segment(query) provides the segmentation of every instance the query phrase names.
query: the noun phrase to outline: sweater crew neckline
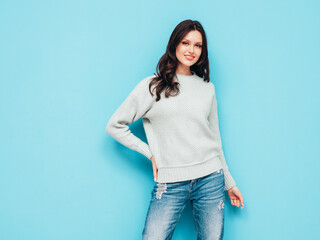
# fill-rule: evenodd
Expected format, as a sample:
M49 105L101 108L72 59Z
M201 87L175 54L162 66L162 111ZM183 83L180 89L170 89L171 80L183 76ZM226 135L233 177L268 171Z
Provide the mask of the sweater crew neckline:
M177 73L175 74L180 77L184 77L188 78L193 77L196 75L194 71L191 71L192 75L188 75Z

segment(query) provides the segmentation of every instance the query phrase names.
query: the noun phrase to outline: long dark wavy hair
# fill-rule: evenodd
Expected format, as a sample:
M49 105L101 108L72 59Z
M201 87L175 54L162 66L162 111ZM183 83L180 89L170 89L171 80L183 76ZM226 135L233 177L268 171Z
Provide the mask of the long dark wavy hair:
M201 33L202 37L202 49L201 56L195 64L190 67L190 70L196 72L194 73L205 80L203 81L210 82L209 73L210 75L209 66L207 46L207 40L205 32L202 26L199 22L188 19L181 22L176 26L171 35L167 45L166 51L160 59L157 65L156 70L156 75L151 81L149 85L149 91L153 97L153 95L152 91L156 89L156 101L160 100L160 95L162 91L165 91L165 97L174 96L179 95L179 83L173 80L176 74L176 69L179 62L176 56L176 48L181 41L189 32L193 30L197 30ZM153 90L151 91L151 88L154 84L155 86Z

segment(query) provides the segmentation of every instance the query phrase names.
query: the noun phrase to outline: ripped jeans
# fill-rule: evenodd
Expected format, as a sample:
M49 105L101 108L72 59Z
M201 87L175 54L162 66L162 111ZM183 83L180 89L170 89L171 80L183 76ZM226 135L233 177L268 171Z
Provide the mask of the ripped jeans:
M206 176L191 180L169 183L156 183L151 193L151 198L142 235L142 240L169 240L171 239L177 223L188 200L190 200L197 234L197 240L218 240L223 239L224 223L225 186L223 168Z

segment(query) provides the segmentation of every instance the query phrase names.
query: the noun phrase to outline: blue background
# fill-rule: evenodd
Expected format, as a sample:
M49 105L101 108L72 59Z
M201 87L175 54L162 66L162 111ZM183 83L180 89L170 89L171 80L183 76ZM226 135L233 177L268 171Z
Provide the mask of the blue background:
M0 160L0 239L21 240L65 240L140 239L154 182L151 163L146 157L119 144L105 132L105 125L112 114L139 81L155 72L156 65L164 52L171 33L178 23L186 19L199 20L207 33L211 76L211 80L216 87L221 136L227 162L245 201L244 210L231 205L228 196L225 208L225 240L317 239L320 213L318 202L320 195L319 184L320 88L320 2L315 0L221 1L102 1L94 0L34 1L15 1L1 0L0 5ZM173 239L197 239L189 203L176 228ZM146 142L141 119L130 125L131 131Z

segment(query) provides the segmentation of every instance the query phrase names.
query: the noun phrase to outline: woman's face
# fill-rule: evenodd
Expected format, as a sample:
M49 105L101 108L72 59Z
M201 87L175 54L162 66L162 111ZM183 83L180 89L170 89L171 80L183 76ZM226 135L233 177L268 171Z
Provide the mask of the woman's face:
M179 62L178 67L179 68L185 69L189 69L190 67L191 66L197 62L201 55L202 49L202 36L200 32L196 30L192 30L183 38L176 48L176 56Z

